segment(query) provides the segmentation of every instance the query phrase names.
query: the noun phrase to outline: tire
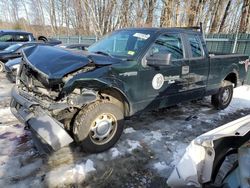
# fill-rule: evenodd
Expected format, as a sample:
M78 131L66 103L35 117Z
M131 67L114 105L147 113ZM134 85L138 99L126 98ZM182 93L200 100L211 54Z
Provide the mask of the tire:
M117 142L121 135L123 131L124 121L124 116L123 109L116 105L110 102L96 102L91 104L80 111L78 115L76 116L73 127L73 133L75 141L80 144L83 150L90 153L98 153L107 150L113 146Z
M4 72L4 63L0 61L0 73L3 72Z
M231 82L227 81L223 81L223 85L222 86L219 90L217 94L213 95L212 94L211 101L212 105L217 109L219 110L223 110L223 109L227 108L230 103L232 99L233 93L233 84Z

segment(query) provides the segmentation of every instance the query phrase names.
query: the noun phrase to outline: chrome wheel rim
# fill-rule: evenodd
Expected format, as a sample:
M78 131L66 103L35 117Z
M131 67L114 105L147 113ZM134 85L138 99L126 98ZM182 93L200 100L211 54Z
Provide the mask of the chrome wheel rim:
M104 113L100 115L92 122L90 132L90 137L93 142L98 145L102 145L108 143L113 137L114 136L117 129L117 120L114 115L113 115L109 113Z
M230 95L230 91L228 87L227 89L225 89L222 95L222 103L225 104L229 101Z

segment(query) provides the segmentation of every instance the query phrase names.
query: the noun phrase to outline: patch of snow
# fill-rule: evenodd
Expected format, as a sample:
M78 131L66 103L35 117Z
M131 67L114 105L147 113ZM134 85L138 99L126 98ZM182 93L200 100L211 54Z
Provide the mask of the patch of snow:
M168 168L167 164L163 161L162 161L155 163L153 166L153 168L157 170L157 171L161 171Z
M142 147L139 142L140 141L130 140L128 138L127 142L130 147L128 150L130 152L131 152L136 149L138 148L142 148Z
M193 128L191 124L189 124L185 127L189 130Z
M76 173L84 175L87 173L92 172L90 171L95 171L96 169L94 168L94 164L92 160L88 159L86 162L86 163L77 164L75 168L72 169L73 173Z
M127 134L128 134L132 133L137 132L131 127L124 129L124 133Z
M162 137L162 136L161 132L157 131L151 131L152 137L154 140L161 141Z
M115 148L112 148L110 149L112 157L113 158L115 158L121 155L121 154L118 149L114 147Z
M250 86L244 85L246 86L241 86L234 89L233 99L232 100L229 106L224 110L222 111L225 113L229 113L234 112L238 109L250 108Z
M92 160L88 159L85 163L76 164L73 168L69 165L63 166L50 172L46 174L46 178L45 180L47 184L48 187L64 187L65 185L69 185L73 183L80 183L85 179L89 172L92 172L97 170L94 168L94 164Z
M0 122L6 122L10 121L17 120L12 114L9 107L5 107L7 108L1 108L0 111L0 118L1 116Z
M172 143L172 144L175 149L173 153L173 162L172 160L171 165L175 166L180 160L185 152L186 149L188 145L187 143L175 142Z

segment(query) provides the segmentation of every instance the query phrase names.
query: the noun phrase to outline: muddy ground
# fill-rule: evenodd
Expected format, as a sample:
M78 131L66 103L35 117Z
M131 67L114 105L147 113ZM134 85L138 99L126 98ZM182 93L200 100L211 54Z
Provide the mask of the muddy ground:
M1 187L94 187L167 187L166 181L174 166L178 161L184 152L186 147L192 139L201 134L226 123L246 115L250 113L250 87L241 87L236 89L233 100L229 107L225 110L221 111L214 110L210 104L210 99L209 97L202 100L184 103L168 108L144 113L139 116L135 116L126 121L124 132L117 144L111 150L98 154L89 154L82 152L78 146L67 147L49 156L41 156L35 149L29 132L24 130L22 125L14 118L9 109L10 91L13 84L7 81L4 74L0 74L0 183Z

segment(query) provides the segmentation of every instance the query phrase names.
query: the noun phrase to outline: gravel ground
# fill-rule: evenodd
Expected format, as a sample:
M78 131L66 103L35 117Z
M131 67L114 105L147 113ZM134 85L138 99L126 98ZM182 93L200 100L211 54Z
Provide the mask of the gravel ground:
M126 126L123 134L117 144L111 150L98 154L88 154L81 152L78 146L66 147L55 153L49 156L40 156L35 149L29 133L23 129L23 126L14 118L9 109L10 91L13 84L7 81L4 74L0 74L0 179L0 187L99 187L155 187L159 188L163 187L167 187L166 181L174 166L181 157L190 141L200 134L250 113L250 88L245 86L235 89L234 97L232 102L226 110L220 111L214 110L210 104L210 99L209 97L202 100L184 103L168 108L144 113L139 116L134 116L125 122Z

